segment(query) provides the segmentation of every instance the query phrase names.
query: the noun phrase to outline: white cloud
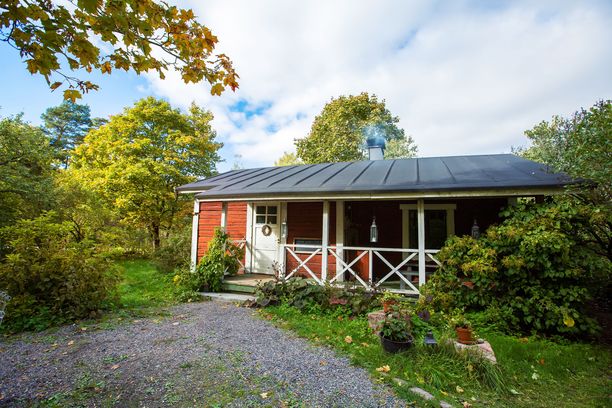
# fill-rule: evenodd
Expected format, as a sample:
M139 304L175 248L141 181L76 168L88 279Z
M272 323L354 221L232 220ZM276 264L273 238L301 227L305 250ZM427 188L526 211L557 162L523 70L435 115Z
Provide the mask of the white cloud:
M364 91L372 92L385 99L390 110L401 119L401 126L416 139L422 156L506 152L513 145L526 144L523 131L554 114L569 114L581 106L589 106L598 99L612 97L612 78L608 72L612 62L611 6L602 2L514 2L493 8L490 2L459 2L445 3L390 1L318 1L300 2L272 1L219 1L191 2L195 11L220 39L219 49L232 57L241 78L239 91L218 97L210 97L207 85L184 85L176 75L168 75L165 81L149 77L154 92L186 107L192 100L211 109L215 115L215 127L226 146L223 152L228 161L221 169L229 168L236 153L247 167L269 165L285 150L293 150L293 139L306 135L314 117L331 97ZM247 101L249 114L234 111L230 108L241 100Z

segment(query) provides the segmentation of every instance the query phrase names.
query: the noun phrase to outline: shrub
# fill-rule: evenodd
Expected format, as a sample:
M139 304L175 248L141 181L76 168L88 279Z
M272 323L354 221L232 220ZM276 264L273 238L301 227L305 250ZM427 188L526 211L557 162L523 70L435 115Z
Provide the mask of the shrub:
M424 288L423 297L432 307L447 310L455 307L464 308L470 311L491 310L496 311L495 316L488 314L493 319L504 319L508 330L525 333L558 334L567 336L592 335L597 332L597 323L588 314L586 307L594 283L610 273L610 260L595 253L580 232L590 220L582 209L561 203L542 204L521 204L502 213L507 218L501 225L490 227L485 236L478 240L468 237L452 237L438 255L443 266Z
M230 240L229 236L220 228L217 228L210 242L206 253L200 261L196 269L193 273L185 268L180 273L175 276L175 283L189 288L194 291L203 290L214 292L219 292L222 287L222 282L224 275L234 275L239 270L240 266L239 260L244 257L244 249L240 248Z
M158 269L159 270L164 273L173 273L176 269L189 266L190 261L191 237L189 230L190 229L184 228L181 233L168 237L162 244L160 248L154 253L153 259Z
M108 260L96 254L90 241L75 242L70 233L70 225L66 223L58 223L54 221L54 213L50 212L32 220L20 220L13 226L3 228L0 232L8 253L0 264L0 288L7 291L13 298L8 306L5 323L12 330L42 329L52 324L67 320L91 316L103 307L113 292L118 280L117 275Z
M362 288L324 286L313 284L302 278L294 278L287 281L280 280L264 282L256 287L257 306L264 307L270 305L286 304L301 310L311 311L315 309L320 310L344 309L345 314L356 316L371 310L373 306L378 304L374 294L365 292Z

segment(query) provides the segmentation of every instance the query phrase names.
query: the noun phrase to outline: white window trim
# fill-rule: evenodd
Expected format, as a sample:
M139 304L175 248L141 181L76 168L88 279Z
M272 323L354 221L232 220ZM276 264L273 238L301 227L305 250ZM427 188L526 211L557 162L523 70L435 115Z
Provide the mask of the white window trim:
M306 251L302 250L298 251L297 248L300 245L317 245L322 246L323 242L322 238L299 237L294 237L293 240L293 249L296 254L311 254L317 250L313 248L312 248ZM320 243L316 244L296 244L296 240L305 240L320 241Z
M446 210L447 230L447 236L449 237L455 235L455 229L454 212L456 209L456 204L425 204L424 205L425 211L430 210ZM402 211L402 247L408 249L410 241L409 230L409 210L418 210L417 204L401 204L400 208Z

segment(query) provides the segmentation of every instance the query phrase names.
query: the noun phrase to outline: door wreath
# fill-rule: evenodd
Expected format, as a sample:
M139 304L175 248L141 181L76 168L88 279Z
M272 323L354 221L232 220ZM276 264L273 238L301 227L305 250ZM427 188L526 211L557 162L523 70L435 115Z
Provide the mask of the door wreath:
M264 236L269 236L271 234L272 230L272 228L268 225L267 224L263 226L261 231Z

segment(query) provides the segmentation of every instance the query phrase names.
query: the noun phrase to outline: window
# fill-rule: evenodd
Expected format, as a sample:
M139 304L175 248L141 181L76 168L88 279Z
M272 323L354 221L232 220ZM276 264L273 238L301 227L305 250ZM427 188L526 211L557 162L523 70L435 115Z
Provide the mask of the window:
M255 224L269 224L276 225L278 221L278 206L273 206L257 205L255 213Z
M320 239L313 239L299 238L295 238L294 241L295 248L295 252L306 253L312 253L316 251L316 248L301 247L298 245L322 245L322 240Z
M429 210L425 209L425 249L440 249L444 244L447 238L447 210ZM409 248L418 248L418 229L417 210L409 210Z

